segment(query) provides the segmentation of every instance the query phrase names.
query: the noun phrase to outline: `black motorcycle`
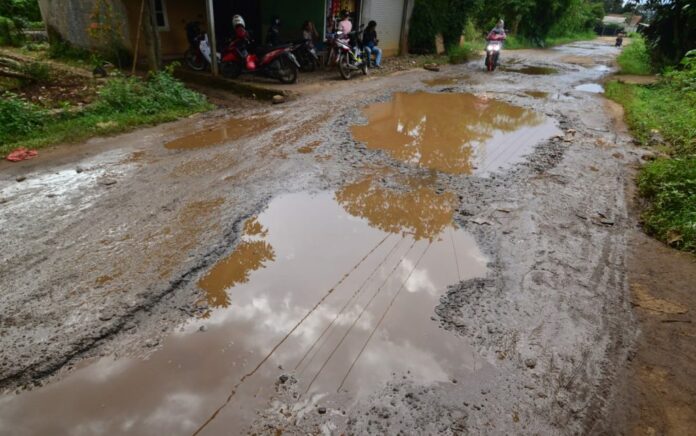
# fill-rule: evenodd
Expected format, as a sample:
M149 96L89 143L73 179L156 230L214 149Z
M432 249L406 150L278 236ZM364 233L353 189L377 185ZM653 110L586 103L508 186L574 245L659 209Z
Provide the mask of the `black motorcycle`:
M299 62L301 71L306 72L312 72L316 70L319 65L319 57L312 41L310 40L300 40L293 44L292 52Z

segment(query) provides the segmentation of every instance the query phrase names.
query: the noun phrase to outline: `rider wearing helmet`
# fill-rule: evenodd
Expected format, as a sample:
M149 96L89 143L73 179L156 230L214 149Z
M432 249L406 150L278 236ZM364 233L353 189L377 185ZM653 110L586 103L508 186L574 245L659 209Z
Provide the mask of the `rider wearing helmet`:
M487 40L502 40L506 39L506 34L504 28L504 22L501 18L497 23L497 24L491 31L487 36Z
M248 37L248 33L245 27L245 22L242 16L236 14L232 19L233 28L234 28L235 41L243 40Z

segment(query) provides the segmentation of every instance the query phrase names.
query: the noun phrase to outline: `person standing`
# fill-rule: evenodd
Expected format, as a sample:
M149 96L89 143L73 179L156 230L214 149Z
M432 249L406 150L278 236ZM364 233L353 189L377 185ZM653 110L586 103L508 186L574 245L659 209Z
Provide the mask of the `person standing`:
M341 14L342 19L339 23L338 30L342 32L346 37L351 32L353 27L352 23L350 19L350 13L348 10L344 10Z
M367 55L368 63L375 68L381 68L382 54L382 50L378 45L378 41L376 29L377 25L376 21L373 20L369 22L363 34L363 45ZM375 53L375 60L372 64L372 54Z

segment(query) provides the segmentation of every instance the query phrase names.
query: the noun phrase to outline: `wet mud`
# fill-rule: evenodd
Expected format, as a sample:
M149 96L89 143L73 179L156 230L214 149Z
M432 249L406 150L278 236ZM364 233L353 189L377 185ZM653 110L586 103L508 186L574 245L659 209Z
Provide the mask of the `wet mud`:
M79 148L84 156L0 167L0 234L5 244L0 275L2 305L0 387L21 390L0 396L0 433L5 434L451 434L591 434L602 427L617 396L615 386L629 355L636 331L625 272L626 230L635 226L625 208L625 166L639 160L624 131L618 131L593 93L567 92L582 83L599 83L608 71L561 61L563 56L587 56L609 66L616 53L608 40L550 49L517 51L518 65L554 67L557 74L521 76L513 72L495 71L495 80L476 63L444 67L443 75L473 79L445 85L438 94L428 93L431 74L420 70L327 87L273 109L273 122L260 132L221 134L211 141L181 140L178 144L231 144L235 146L173 152L164 146L171 137L204 132L221 119L271 119L267 107L261 105L96 141ZM524 94L524 89L548 93L547 99Z
M257 133L269 127L271 123L269 119L265 117L256 117L254 118L234 118L219 124L197 132L173 140L165 144L165 148L175 150L203 148L226 143Z

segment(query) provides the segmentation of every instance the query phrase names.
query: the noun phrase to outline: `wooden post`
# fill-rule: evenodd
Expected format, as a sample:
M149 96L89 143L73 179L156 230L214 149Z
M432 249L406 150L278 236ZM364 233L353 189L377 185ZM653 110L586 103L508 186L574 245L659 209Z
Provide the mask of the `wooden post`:
M209 37L211 48L211 64L212 74L217 77L219 70L218 70L217 47L214 13L213 0L206 0L206 9L208 21L208 28Z
M147 57L150 70L157 71L160 69L162 60L161 57L161 50L158 30L153 6L151 0L147 0L143 3L145 4L144 25L143 31L144 31L145 42L147 43Z
M144 13L145 3L146 0L142 0L141 5L138 21L135 44L134 49L132 70L131 73L133 75L135 74L138 57L140 39L141 35L142 23Z
M402 18L400 39L399 46L399 55L406 55L408 50L408 18L410 4L410 0L404 0L403 5L403 11Z

